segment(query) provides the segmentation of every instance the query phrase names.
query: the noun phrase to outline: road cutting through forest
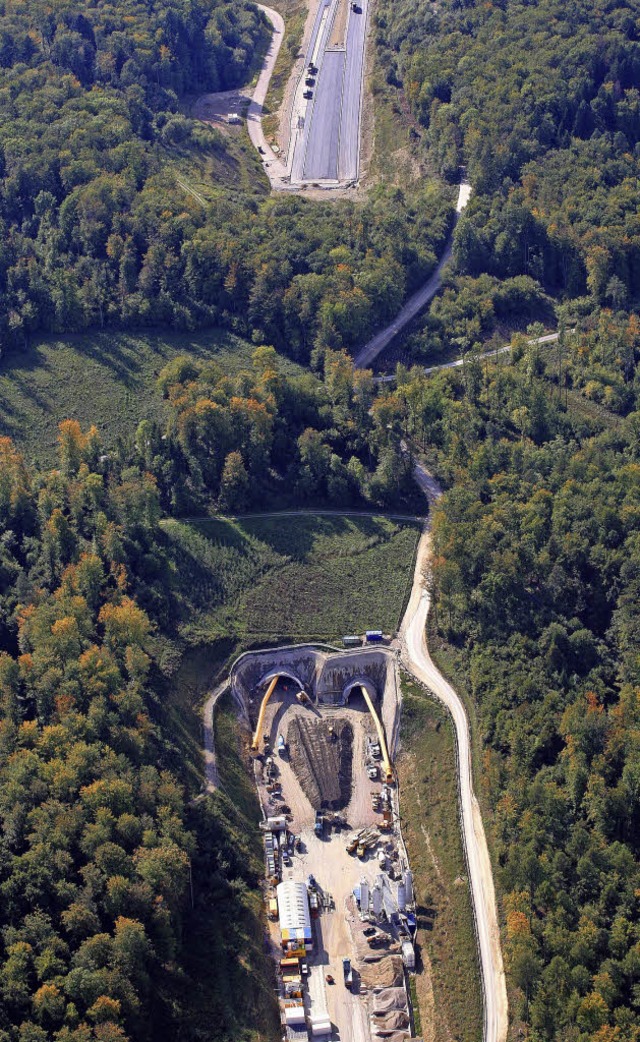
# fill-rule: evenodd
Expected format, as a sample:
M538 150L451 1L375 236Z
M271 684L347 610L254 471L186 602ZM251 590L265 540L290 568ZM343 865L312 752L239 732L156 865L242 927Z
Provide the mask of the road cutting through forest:
M455 690L441 674L431 659L426 641L426 624L431 601L429 589L429 574L432 550L430 529L427 525L421 538L417 553L412 591L401 627L402 661L407 670L427 687L449 710L455 727L458 761L458 778L462 829L479 949L484 1010L484 1042L505 1042L508 1028L508 1005L492 870L480 808L473 789L472 762L469 725L464 705ZM421 464L415 464L414 476L432 506L442 494L432 475Z

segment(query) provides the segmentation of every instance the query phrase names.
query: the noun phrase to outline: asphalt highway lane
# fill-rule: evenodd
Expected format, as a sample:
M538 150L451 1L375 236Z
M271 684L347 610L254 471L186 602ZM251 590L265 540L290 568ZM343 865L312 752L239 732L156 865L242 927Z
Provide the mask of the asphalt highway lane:
M302 98L303 82L298 87L297 111L302 118L302 126L297 136L291 167L291 183L327 182L335 184L355 181L358 175L360 136L360 120L367 18L367 0L358 3L358 11L351 10L350 0L341 0L349 5L344 47L327 48L340 0L325 0L318 11L306 57L306 64L311 62L318 67L312 97L305 102Z
M349 11L346 46L347 51L342 91L342 100L340 122L338 169L338 180L343 181L355 180L358 175L358 167L360 136L360 119L367 12L366 0L358 0L358 12Z
M317 81L316 94L306 148L303 175L303 180L338 180L338 160L340 133L341 86L343 82L345 67L345 50L340 50L325 51Z

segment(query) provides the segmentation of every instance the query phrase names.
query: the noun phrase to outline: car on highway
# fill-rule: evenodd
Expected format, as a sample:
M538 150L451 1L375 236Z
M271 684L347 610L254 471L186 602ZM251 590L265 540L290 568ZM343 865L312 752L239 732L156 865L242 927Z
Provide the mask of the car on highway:
M312 76L308 76L305 80L305 85L308 87L313 87L315 84L315 78Z

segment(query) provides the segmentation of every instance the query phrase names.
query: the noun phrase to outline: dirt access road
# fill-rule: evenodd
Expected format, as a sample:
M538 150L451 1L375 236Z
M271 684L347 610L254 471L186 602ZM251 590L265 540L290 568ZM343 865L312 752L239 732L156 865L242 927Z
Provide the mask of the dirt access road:
M458 755L459 785L463 835L480 953L484 1007L484 1042L505 1042L508 1029L508 1004L491 864L480 810L473 786L469 725L464 705L456 692L435 666L430 656L426 641L426 623L431 601L428 584L431 555L431 533L426 528L418 548L412 592L401 628L402 660L407 669L442 701L451 713L455 729ZM421 465L415 465L415 478L432 504L442 494L436 481Z
M448 241L443 254L431 278L418 290L412 295L388 326L375 335L354 357L354 365L359 368L368 367L389 344L426 306L438 292L442 283L442 273L452 254L453 235ZM459 187L458 199L456 205L456 221L468 203L471 193L471 186L464 181Z

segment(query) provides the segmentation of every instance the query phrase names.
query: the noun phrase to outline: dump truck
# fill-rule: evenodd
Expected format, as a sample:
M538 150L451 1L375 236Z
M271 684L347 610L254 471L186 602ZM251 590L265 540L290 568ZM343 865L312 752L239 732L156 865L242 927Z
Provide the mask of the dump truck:
M350 958L344 957L342 961L343 967L343 975L345 986L350 990L353 983L353 972Z

